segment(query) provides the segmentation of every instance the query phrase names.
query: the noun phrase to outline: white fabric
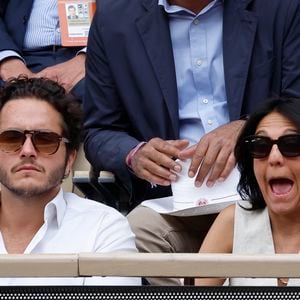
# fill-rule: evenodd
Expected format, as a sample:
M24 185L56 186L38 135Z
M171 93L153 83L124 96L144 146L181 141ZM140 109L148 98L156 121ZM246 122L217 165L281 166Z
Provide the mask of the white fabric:
M46 206L44 212L44 223L28 245L24 253L69 253L92 252L137 252L135 245L135 238L130 228L126 218L113 208L104 205L97 202L82 198L72 193L64 193L61 189L57 196L50 202ZM0 278L0 285L140 285L140 278L104 277L92 277L62 278ZM0 232L0 253L3 254L7 253L2 237Z
M236 201L241 199L237 191L236 187L239 180L240 174L236 167L234 168L226 180L222 182L215 183L213 187L207 187L206 183L209 175L205 179L201 187L195 187L194 183L195 179L188 177L188 170L191 162L190 160L178 161L182 167L181 173L178 173L178 180L177 180L171 184L173 196L166 197L147 200L142 202L141 205L148 207L162 214L168 214L176 216L191 216L211 214L218 213L227 206L236 202Z
M275 251L272 233L270 221L267 208L252 211L248 211L242 208L237 203L235 211L234 228L233 249L233 253L238 254L275 254ZM234 286L277 286L277 278L231 278L229 285ZM290 278L288 282L288 286L300 286L300 279L294 279ZM240 203L243 207L247 207L247 203L241 201Z

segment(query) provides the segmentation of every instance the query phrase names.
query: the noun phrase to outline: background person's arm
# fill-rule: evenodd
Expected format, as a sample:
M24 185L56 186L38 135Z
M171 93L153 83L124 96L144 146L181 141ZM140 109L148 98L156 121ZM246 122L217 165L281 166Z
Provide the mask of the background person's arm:
M36 77L45 77L59 82L68 91L72 90L72 89L79 81L85 77L85 61L86 55L83 51L71 59L62 63L48 67L39 72L34 75Z

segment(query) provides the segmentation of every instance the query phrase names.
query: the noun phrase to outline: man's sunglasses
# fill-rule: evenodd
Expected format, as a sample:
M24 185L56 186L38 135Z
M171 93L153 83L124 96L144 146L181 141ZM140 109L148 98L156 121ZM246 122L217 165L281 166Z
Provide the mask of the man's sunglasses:
M0 150L4 152L9 153L16 152L20 150L25 142L28 135L30 135L31 141L37 152L44 154L52 155L52 154L56 153L60 145L60 142L69 143L68 139L57 134L53 132L47 132L31 130L26 130L22 131L16 130L7 130L0 133Z
M274 144L277 145L282 155L286 157L293 157L300 156L300 134L293 134L289 135L280 136L277 140L273 140L268 137L260 136L254 136L256 135L246 137L244 140L252 157L255 158L265 158L269 155Z

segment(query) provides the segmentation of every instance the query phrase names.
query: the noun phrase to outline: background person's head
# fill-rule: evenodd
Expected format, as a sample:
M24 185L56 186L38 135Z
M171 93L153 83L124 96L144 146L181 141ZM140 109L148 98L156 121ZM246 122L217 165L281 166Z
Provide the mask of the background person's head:
M75 17L77 14L76 7L73 5L69 5L68 8L68 15L72 17Z
M300 99L286 98L279 98L270 100L265 103L254 112L246 123L237 142L235 149L235 154L238 167L241 173L238 189L242 199L251 201L253 209L262 208L266 206L266 198L268 195L267 187L276 197L276 193L280 194L290 190L292 181L290 182L288 177L293 175L293 169L298 167L297 161L300 157L297 153L300 152L300 141L297 136L288 140L284 139L283 145L278 148L278 145L273 146L270 140L277 140L280 136L300 134ZM268 174L260 174L267 173L266 168L267 164L281 164L280 160L284 160L289 163L286 169L292 170L281 174L274 166L268 169ZM300 174L292 178L295 180L295 191L299 188L296 181ZM296 152L290 152L296 148ZM300 196L300 191L298 191L298 196Z
M51 190L57 191L62 180L70 171L81 141L82 112L78 103L72 96L66 93L63 87L51 80L40 78L32 78L20 77L7 82L0 92L0 161L0 180L4 187L20 195L34 196L45 193Z

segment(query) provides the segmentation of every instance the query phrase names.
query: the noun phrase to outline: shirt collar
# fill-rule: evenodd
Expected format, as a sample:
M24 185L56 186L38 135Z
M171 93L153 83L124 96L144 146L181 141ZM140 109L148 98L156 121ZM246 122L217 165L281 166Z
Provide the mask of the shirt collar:
M191 11L187 9L180 6L174 5L170 5L167 0L158 0L158 5L162 5L164 8L164 9L168 14L181 12L185 11L186 12L191 13ZM214 0L211 2L198 13L197 15L203 14L209 10L216 5L225 1L223 0Z
M58 193L46 206L44 210L44 222L47 223L52 222L56 222L57 226L60 227L62 223L66 210L67 206L66 201L64 198L64 194L62 188L61 188Z

